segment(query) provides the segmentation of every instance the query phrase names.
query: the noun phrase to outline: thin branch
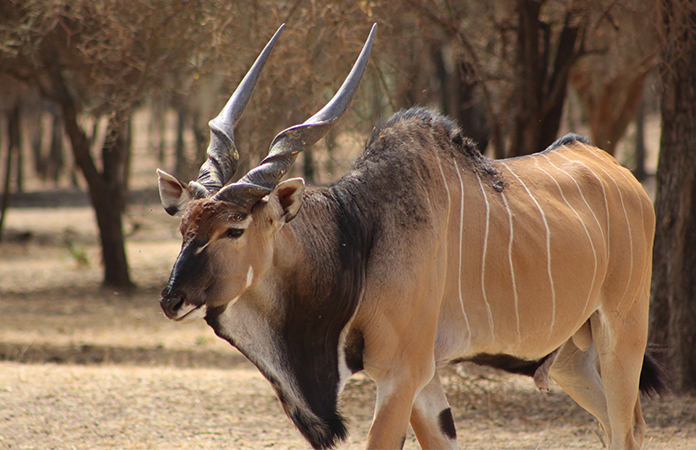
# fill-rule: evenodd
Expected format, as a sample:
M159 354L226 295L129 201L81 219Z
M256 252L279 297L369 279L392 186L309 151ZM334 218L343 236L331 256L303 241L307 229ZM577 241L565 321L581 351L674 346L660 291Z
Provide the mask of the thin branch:
M386 79L386 77L379 64L375 64L375 65L380 82L385 93L387 93L387 97L390 106L393 111L396 111L397 108L393 98L389 94L389 88Z
M283 23L287 23L290 19L302 1L303 0L297 0L290 9L287 13L284 18Z
M596 30L602 22L605 17L608 21L613 27L617 32L620 28L616 21L610 14L611 9L619 2L623 2L626 0L612 0L603 10L593 28Z
M481 67L472 45L466 34L458 25L444 19L433 12L421 2L413 0L406 0L410 5L434 22L438 24L456 38L468 55L475 77L481 88L484 100L491 124L492 134L492 143L495 149L496 158L502 158L505 154L500 125L494 112L490 93L487 87L486 81L483 76Z

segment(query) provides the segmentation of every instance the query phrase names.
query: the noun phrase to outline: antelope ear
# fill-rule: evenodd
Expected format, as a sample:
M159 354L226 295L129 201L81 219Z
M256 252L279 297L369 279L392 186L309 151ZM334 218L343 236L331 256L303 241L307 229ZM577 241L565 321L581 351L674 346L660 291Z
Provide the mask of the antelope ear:
M304 179L300 178L294 178L279 183L269 195L269 203L276 203L280 206L282 213L280 220L286 223L294 219L299 211L302 204L302 198L305 187Z
M188 203L193 197L191 192L188 187L175 178L175 177L157 169L158 177L159 175L158 183L160 198L166 212L171 215L174 216L183 211Z

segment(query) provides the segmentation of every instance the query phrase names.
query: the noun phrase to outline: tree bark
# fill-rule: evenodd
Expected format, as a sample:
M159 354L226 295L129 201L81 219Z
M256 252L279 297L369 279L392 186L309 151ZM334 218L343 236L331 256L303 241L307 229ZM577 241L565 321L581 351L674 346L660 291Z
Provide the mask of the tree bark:
M566 14L564 26L559 36L556 48L552 50L551 27L539 19L543 2L536 0L518 0L517 5L518 16L516 69L515 78L515 92L513 100L513 125L508 156L521 156L541 151L553 143L557 136L566 95L570 68L582 51L581 46L577 45L582 25L575 22L575 12L571 9ZM551 63L552 54L556 56Z
M532 153L542 150L539 146L540 129L538 125L541 112L541 105L542 65L540 59L539 45L540 39L539 33L540 25L539 16L542 4L538 1L530 0L518 0L517 5L518 17L515 84L515 93L513 119L513 126L509 151L509 156L518 156Z
M175 166L174 173L177 178L184 180L188 179L188 166L185 153L185 140L184 136L186 124L187 114L185 107L182 105L178 105L177 110L176 136L175 153Z
M645 120L646 100L642 94L635 119L636 135L634 152L635 158L635 167L633 171L634 176L640 181L644 181L647 176L645 165L646 152L645 143Z
M15 171L16 177L15 184L17 192L23 192L23 178L24 174L23 171L22 136L22 115L21 100L18 100L14 106L8 120L8 133L10 137L10 146L13 146L16 154L16 167Z
M122 221L122 217L126 204L125 176L128 158L128 121L115 113L109 120L107 131L107 135L102 148L102 160L103 168L101 180L97 189L90 188L90 194L95 211L99 228L102 245L104 269L104 285L125 288L134 287L129 275Z
M578 70L573 73L571 82L580 96L590 127L590 137L593 143L613 156L618 142L625 133L626 129L637 113L647 77L652 69L651 61L647 61L636 68L630 67L605 84L598 86L593 81L593 74L589 71Z
M58 112L53 115L52 134L50 148L48 159L48 170L47 174L49 179L53 181L55 187L58 185L59 179L64 167L63 148L63 128L61 125L61 116Z
M696 392L696 294L696 31L693 26L696 22L696 1L685 2L661 0L663 12L663 45L661 59L662 98L661 103L662 125L655 205L657 219L653 263L651 318L651 340L665 351L659 357L672 373L675 390L679 392Z
M101 242L104 271L103 286L121 289L130 289L134 287L129 274L122 223L122 215L125 203L123 193L125 155L124 154L124 138L121 132L125 122L116 113L110 118L107 130L107 135L102 148L102 172L99 171L90 152L90 141L78 121L78 111L59 70L54 68L51 75L53 96L61 108L64 127L70 141L75 161L86 180L92 205L95 211Z
M31 140L31 147L33 159L34 170L41 180L45 180L47 176L47 161L43 154L43 140L44 128L42 123L43 109L41 104L33 105L31 112L31 116L29 117L28 124L30 128Z
M477 94L478 83L475 79L470 62L464 60L458 61L446 60L447 56L442 42L438 42L430 48L440 86L439 97L442 111L457 122L466 136L475 141L482 154L486 149L490 140L491 132L484 102Z
M316 184L316 170L314 157L313 152L310 148L303 151L303 176L308 184Z
M17 154L16 163L22 162L18 155L21 151L20 112L20 106L17 102L9 111L7 117L7 133L8 137L7 154L5 169L5 174L2 197L0 199L0 243L3 239L4 222L9 203L10 197L12 173L15 165L13 154ZM21 176L17 170L18 177Z

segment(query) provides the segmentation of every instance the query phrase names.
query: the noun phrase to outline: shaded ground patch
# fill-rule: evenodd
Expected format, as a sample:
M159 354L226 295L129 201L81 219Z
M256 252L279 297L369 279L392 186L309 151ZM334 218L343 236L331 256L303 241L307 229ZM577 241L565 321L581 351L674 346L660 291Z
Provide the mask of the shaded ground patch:
M233 369L243 364L252 365L245 357L240 354L223 353L209 350L185 350L167 349L161 346L153 348L118 346L106 346L85 344L64 346L57 346L45 343L37 344L23 344L0 342L0 360L28 364L70 364L75 365L120 364L142 366L167 366L183 368L191 368L202 367L228 369Z

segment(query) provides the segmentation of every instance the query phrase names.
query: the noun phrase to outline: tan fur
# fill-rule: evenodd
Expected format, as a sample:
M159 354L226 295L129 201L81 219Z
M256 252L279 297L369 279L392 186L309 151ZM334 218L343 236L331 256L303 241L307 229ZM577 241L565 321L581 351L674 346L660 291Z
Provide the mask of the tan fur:
M425 211L411 224L397 222L407 219L398 210L380 216L382 234L371 248L364 289L358 307L340 335L356 330L363 337L362 361L365 371L377 383L377 402L367 444L368 449L400 448L410 421L423 448L457 448L438 417L448 406L436 369L451 362L482 354L505 355L534 362L550 355L533 375L538 388L548 390L549 376L599 420L612 450L640 448L645 431L638 394L638 383L646 342L654 215L649 198L632 175L605 152L577 141L556 149L524 158L477 162L462 154L437 150L421 154L424 175L433 185L413 189L413 198ZM284 226L299 211L304 185L294 179L278 186L266 200L260 201L246 217L235 205L209 199L190 202L182 219L183 240L206 237L206 251L217 280L206 291L209 308L228 304L222 326L239 327L230 306L240 299L240 310L257 320L274 321L283 274L306 263L308 246L297 238L298 226ZM272 340L257 344L257 335L236 336L251 341L259 353L257 362L270 370L277 370ZM224 237L229 227L244 227L245 233L235 240ZM178 204L178 184L170 183L168 204ZM302 219L326 220L317 208ZM303 222L302 228L315 226L314 222ZM330 234L317 235L319 239L331 239ZM275 378L285 377L281 366Z
M581 351L586 352L589 348L592 343L592 339L590 327L590 323L588 320L572 337L573 342Z
M611 449L640 448L644 425L639 414L638 381L646 340L654 215L650 201L638 182L607 153L577 141L568 146L533 156L494 162L503 191L496 189L490 176L440 161L442 176L439 187L447 204L434 205L436 218L445 220L419 232L416 240L407 237L390 249L378 252L384 260L374 264L363 305L353 326L366 329L365 369L378 383L378 403L368 448L384 448L395 444L405 425L394 426L396 411L406 411L421 388L431 380L433 365L482 353L507 354L530 360L541 358L560 347L571 345L588 360L590 345L598 347L602 381L584 381L582 372L569 375L565 369L570 361L564 349L549 372L580 404L598 416L611 441ZM574 394L581 385L598 390L590 396ZM421 432L424 441L438 438ZM384 269L396 265L398 272ZM421 369L404 371L404 366ZM588 370L597 365L588 361ZM418 260L417 264L398 262ZM417 325L419 333L410 332Z

